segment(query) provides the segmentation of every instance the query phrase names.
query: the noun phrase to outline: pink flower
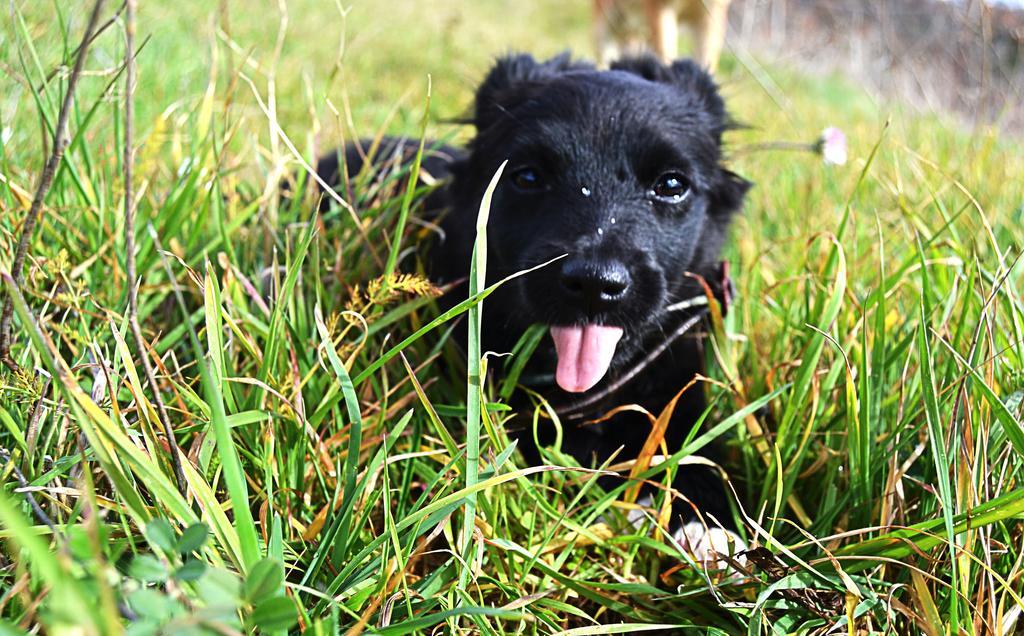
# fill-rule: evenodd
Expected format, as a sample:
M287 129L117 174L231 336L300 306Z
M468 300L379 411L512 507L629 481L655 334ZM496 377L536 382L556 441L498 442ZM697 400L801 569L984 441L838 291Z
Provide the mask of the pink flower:
M846 136L839 128L833 127L827 127L822 133L821 137L817 145L819 150L827 164L838 165L844 165L848 159Z

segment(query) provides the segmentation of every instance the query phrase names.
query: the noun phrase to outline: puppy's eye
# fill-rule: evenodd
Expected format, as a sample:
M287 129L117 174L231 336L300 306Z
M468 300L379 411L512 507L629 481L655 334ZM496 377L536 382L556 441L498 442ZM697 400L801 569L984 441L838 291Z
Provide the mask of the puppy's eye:
M538 170L529 166L525 166L517 169L511 173L510 178L514 186L519 189L525 191L535 191L544 188L544 182Z
M653 187L653 192L655 196L664 199L669 199L675 201L679 201L686 197L690 191L690 181L683 175L676 172L670 172L664 174L658 178Z

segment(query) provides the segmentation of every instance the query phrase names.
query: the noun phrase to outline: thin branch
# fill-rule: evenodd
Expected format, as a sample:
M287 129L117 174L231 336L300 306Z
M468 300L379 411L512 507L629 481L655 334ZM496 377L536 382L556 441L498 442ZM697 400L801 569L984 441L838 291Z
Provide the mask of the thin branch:
M12 470L25 498L36 517L52 531L54 537L59 540L64 537L57 528L54 523L36 500L31 491L31 485L20 470L15 464L9 451L5 448L0 448L0 465L9 463Z
M23 224L11 272L16 287L20 288L24 280L23 270L29 244L45 199L68 143L67 131L72 99L83 68L87 52L98 22L99 15L105 0L96 0L89 18L83 37L60 109L51 152L44 165L32 204ZM0 322L0 361L10 369L17 370L18 366L10 356L11 339L11 324L13 316L13 300L9 294L5 301Z
M771 151L787 151L818 152L818 147L817 143L796 142L788 141L769 141L767 142L753 143L737 146L732 148L730 154L735 157L747 154L752 152Z
M127 0L125 18L126 49L125 54L126 85L124 111L125 120L123 157L126 266L128 283L129 321L141 362L156 405L158 416L169 448L178 490L187 499L186 482L179 451L168 413L164 404L138 319L138 294L135 239L135 201L133 185L134 143L133 135L134 95L136 86L134 44L136 24L136 0Z

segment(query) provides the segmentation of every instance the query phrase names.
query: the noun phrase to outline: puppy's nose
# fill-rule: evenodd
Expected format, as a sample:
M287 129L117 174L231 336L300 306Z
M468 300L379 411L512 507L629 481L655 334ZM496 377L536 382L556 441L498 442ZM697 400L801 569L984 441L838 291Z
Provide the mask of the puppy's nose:
M632 282L629 271L624 264L618 261L599 261L584 259L570 259L561 267L561 284L564 291L570 298L584 303L593 310L606 309L624 299Z

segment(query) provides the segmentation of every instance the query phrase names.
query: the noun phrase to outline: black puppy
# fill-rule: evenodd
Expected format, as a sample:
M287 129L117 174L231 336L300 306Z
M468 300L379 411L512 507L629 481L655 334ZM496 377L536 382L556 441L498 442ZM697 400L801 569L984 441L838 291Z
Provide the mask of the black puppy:
M621 448L620 459L636 457L651 430L645 417L627 411L599 424L584 424L621 404L638 404L656 414L703 368L701 341L692 335L671 338L696 310L676 308L682 302L705 293L693 274L713 285L721 281L720 252L732 215L739 209L750 184L721 165L722 133L730 126L723 102L711 77L689 60L666 66L652 58L626 59L603 72L563 55L541 63L526 54L499 59L478 90L472 122L478 131L465 152L447 148L424 164L434 177L448 177L447 184L427 201L427 214L439 213L446 239L431 250L427 268L441 281L466 279L475 235L475 221L483 193L502 161L509 161L492 201L488 231L488 283L565 254L563 260L507 283L484 303L483 344L487 351L509 352L528 327L538 322L550 327L550 337L538 347L522 377L565 413L563 449L585 464L599 463ZM725 522L728 508L722 484L708 468L687 468L679 471L674 485L702 510ZM664 438L671 453L677 450L706 406L700 386L683 393ZM338 163L335 155L322 159L317 171L329 182L338 182ZM520 434L520 445L529 460L539 461L532 430ZM664 350L629 380L622 383L651 351ZM360 168L359 156L350 149L347 155L350 172ZM554 440L553 426L538 432L542 445ZM410 149L393 139L384 152Z

